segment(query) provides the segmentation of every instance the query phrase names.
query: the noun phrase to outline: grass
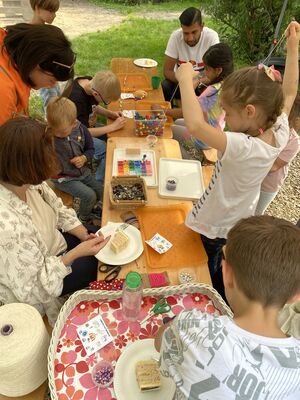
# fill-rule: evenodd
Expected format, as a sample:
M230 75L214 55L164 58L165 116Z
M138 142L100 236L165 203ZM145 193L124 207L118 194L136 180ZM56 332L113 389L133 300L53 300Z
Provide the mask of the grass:
M125 22L106 31L88 34L83 35L73 40L73 49L77 52L76 71L77 76L87 74L93 75L96 71L103 69L109 69L111 59L117 57L140 58L146 57L155 59L158 63L158 69L161 76L165 49L171 32L180 26L177 20L168 21L164 20L148 19L130 16ZM213 29L217 29L217 27L210 18L206 18L206 25Z
M179 12L189 7L199 7L199 1L193 0L187 0L167 1L160 3L156 4L152 4L152 2L144 3L137 5L126 5L115 2L111 0L89 0L89 2L107 9L114 10L119 12L123 14L132 14L148 12L157 12L161 11L168 12L166 11L172 12L179 11Z

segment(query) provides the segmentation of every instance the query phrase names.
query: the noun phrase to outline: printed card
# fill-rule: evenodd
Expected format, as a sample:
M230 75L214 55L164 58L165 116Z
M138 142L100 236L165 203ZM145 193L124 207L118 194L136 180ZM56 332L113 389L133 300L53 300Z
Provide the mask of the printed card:
M122 100L128 99L132 98L133 99L136 97L132 94L134 93L121 93L121 96L120 96Z
M88 321L83 325L77 328L77 333L86 351L88 357L105 346L113 340L113 339L110 333L101 316L99 315Z
M158 233L156 233L150 240L146 240L145 242L156 251L160 254L162 254L168 251L168 250L174 245Z
M135 111L133 110L123 110L122 113L124 117L129 118L134 118L135 114Z

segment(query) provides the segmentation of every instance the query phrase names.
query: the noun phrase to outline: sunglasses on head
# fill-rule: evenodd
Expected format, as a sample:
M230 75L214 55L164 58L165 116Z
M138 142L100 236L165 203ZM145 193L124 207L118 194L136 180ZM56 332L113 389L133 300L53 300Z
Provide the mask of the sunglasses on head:
M50 73L59 81L65 81L70 79L73 78L74 74L74 67L76 60L76 55L75 53L74 58L72 64L69 65L55 60L47 60L39 64L39 67L44 71Z

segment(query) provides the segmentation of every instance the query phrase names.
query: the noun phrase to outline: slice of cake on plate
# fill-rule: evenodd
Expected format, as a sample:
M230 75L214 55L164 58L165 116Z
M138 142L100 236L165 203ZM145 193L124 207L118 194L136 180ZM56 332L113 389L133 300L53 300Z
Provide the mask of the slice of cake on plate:
M129 238L122 230L116 232L110 242L110 247L112 251L116 254L117 254L123 250L128 246L129 242Z
M158 364L158 362L154 360L143 360L136 363L136 376L139 387L142 392L159 389L161 385L160 374Z

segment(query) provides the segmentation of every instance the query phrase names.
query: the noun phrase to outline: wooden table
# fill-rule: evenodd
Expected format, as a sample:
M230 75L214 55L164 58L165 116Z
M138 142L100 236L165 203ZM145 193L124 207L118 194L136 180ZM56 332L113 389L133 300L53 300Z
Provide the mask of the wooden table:
M138 104L140 111L141 109L148 110L151 106L151 104L157 103L163 105L166 103L164 97L161 86L157 89L147 90L148 95L145 99L137 100L136 101L131 99L121 100L108 104L108 109L112 111L116 111L131 110L135 109L137 104ZM115 73L145 73L149 78L151 83L151 77L158 74L157 67L147 68L142 68L137 66L133 63L133 59L127 58L114 58L111 62L111 70ZM126 118L126 124L124 128L107 134L108 137L130 137L135 136L135 124L134 119ZM171 127L173 120L168 117L168 123L165 125L163 137L166 138L173 138ZM112 122L110 119L108 123Z
M113 157L113 152L116 147L126 148L145 148L145 138L120 138L110 138L107 143L106 164L102 218L102 226L106 225L108 221L115 222L121 222L120 214L125 211L111 207L109 196L109 187L112 173ZM170 139L159 139L155 149L157 168L160 157L176 158L181 158L181 154L179 145L177 141ZM166 268L151 270L146 268L144 253L138 259L122 267L119 277L124 279L128 271L136 270L140 273L159 272L166 270ZM185 201L179 200L167 199L159 197L157 188L147 188L149 206L165 206L169 204L173 204L184 203ZM211 284L211 281L207 264L205 263L194 268L195 273L199 282ZM167 269L169 276L170 284L178 284L178 272L177 268ZM206 187L211 177L213 167L203 167L203 176ZM98 279L104 279L104 275L98 272ZM191 202L186 202L190 204Z

